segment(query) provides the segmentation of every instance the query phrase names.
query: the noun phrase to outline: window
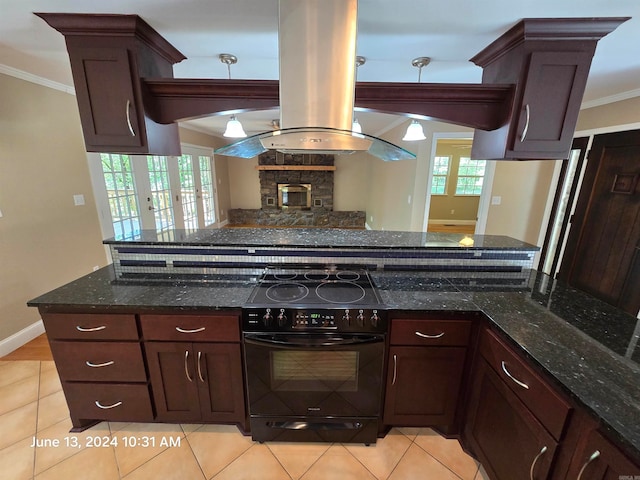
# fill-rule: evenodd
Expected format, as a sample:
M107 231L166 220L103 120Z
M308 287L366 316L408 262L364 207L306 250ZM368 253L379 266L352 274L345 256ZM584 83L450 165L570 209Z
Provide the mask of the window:
M197 191L194 172L193 159L192 155L183 154L178 160L178 166L180 182L180 196L182 205L183 213L184 229L192 232L198 229L198 216L196 195Z
M451 156L436 156L434 160L431 194L434 195L442 195L446 194L447 179L449 171Z
M481 195L483 183L486 165L486 160L473 160L468 157L460 157L455 195Z
M128 239L132 238L140 233L140 217L131 162L129 155L107 154L102 153L100 157L109 208L111 215L114 233L118 238Z
M201 187L204 221L205 226L215 223L215 195L213 184L213 175L211 165L211 157L202 155L199 155L199 160L201 183Z
M170 187L167 157L151 155L147 157L147 162L151 191L151 195L156 228L157 232L163 232L174 228L174 218L171 187Z

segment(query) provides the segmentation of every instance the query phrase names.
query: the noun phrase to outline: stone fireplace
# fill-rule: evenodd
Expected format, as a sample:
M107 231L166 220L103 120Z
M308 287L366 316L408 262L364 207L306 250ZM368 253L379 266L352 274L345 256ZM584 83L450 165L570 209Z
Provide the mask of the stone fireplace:
M333 212L334 180L334 156L326 154L285 154L274 151L269 151L259 155L258 162L260 185L261 209L257 210L243 209L234 209L229 211L229 224L287 226L312 226L364 228L365 212Z

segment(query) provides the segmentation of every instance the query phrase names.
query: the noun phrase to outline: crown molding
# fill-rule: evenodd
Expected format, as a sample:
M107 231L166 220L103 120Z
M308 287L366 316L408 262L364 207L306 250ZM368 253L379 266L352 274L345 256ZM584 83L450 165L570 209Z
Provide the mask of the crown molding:
M75 96L75 91L74 87L70 86L44 78L0 63L0 73L30 82L67 93Z
M608 104L626 100L636 97L640 96L640 88L616 94L584 102L581 105L581 110L587 109Z

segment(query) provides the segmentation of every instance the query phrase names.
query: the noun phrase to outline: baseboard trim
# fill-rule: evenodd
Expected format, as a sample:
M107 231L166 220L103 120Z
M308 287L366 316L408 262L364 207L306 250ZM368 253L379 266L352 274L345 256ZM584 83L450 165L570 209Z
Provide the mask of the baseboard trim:
M440 225L474 225L477 223L476 220L465 220L445 219L429 219L428 222L429 224Z
M14 351L45 332L44 325L41 319L36 322L8 337L0 341L0 357L3 357Z

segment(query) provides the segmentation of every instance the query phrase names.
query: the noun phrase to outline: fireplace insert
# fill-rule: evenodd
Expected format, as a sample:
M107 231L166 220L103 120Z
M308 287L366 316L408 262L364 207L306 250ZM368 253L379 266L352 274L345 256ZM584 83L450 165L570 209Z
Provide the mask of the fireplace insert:
M282 209L310 209L311 205L311 184L294 184L289 183L285 184L278 184L278 207Z

